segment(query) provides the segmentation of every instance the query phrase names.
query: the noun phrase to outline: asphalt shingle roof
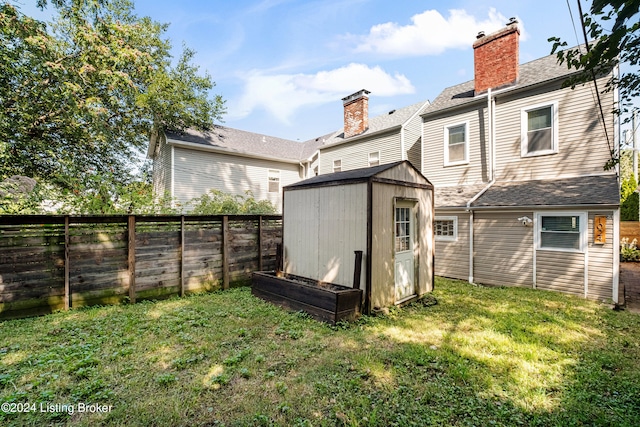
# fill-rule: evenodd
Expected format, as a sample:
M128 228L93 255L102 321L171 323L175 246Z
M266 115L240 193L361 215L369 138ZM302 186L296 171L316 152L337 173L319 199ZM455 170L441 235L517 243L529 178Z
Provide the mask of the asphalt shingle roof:
M577 71L568 69L566 65L559 65L557 62L557 56L553 54L519 65L519 77L517 82L508 89L511 90L516 90L537 84L561 78L566 78ZM486 98L482 96L476 99L474 89L474 80L470 81L446 88L441 92L425 110L422 114L424 116L444 110L460 106Z
M469 185L450 187L436 187L434 192L435 196L435 206L438 208L445 208L449 207L451 208L466 207L467 203L483 189L486 187L486 184L480 184L476 185Z
M589 205L620 205L617 177L613 174L597 176L590 176L562 179L537 180L520 182L496 182L470 206L475 208L486 207L554 206Z

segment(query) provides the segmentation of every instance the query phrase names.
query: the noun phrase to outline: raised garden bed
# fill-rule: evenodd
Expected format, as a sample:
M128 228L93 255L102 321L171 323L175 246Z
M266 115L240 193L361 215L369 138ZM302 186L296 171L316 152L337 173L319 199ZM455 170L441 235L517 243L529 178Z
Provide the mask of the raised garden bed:
M288 274L278 275L274 272L254 272L252 278L252 291L253 295L292 311L304 311L316 319L333 324L341 320L353 320L360 316L360 308L362 297L362 290L350 288L330 283L322 282L307 278Z

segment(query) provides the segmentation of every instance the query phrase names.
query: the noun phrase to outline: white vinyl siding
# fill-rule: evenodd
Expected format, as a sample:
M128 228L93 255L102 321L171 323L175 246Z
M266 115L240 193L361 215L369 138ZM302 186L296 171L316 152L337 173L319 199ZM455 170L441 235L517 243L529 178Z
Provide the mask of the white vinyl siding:
M517 219L523 216L533 217L532 212L510 212L480 213L476 212L475 216L474 229L474 263L473 276L475 282L489 285L533 287L533 226L522 226L522 221Z
M171 190L172 171L171 168L171 147L163 141L161 141L158 155L153 159L153 189L155 197L162 197L166 194L170 194Z
M486 104L481 106L476 105L473 109L458 111L455 115L443 117L428 117L424 125L423 145L422 152L424 173L435 186L478 184L487 182L486 127L484 123L486 112ZM444 129L458 125L462 123L467 123L467 136L468 164L460 165L453 167L446 167L445 153L446 149ZM482 118L483 123L481 125L478 117Z
M589 212L588 237L588 251L589 255L588 276L588 289L587 298L608 301L613 300L613 275L614 253L614 242L613 211L607 211L603 212ZM594 220L596 216L606 216L606 244L593 244Z
M521 157L555 154L558 152L558 102L556 101L550 104L536 105L521 110Z
M422 126L422 119L418 114L405 126L403 140L405 153L404 154L404 159L407 159L416 169L421 170L421 166L422 146L421 142Z
M496 163L498 180L526 180L547 179L562 176L600 174L604 164L611 158L600 113L593 96L593 84L589 83L575 88L561 88L561 81L543 91L543 89L515 95L506 94L497 98L495 113L496 117ZM523 140L522 111L535 106L553 105L557 101L557 155L522 156ZM601 94L609 139L612 146L614 134L612 108L612 93ZM599 79L598 84L603 88L606 79Z
M320 175L333 172L333 160L341 159L341 169L344 171L368 167L369 153L376 152L380 153L379 160L380 164L386 164L402 160L400 136L399 130L376 136L369 139L363 139L326 148L321 147L320 162Z
M560 255L551 251L542 251L538 250L536 254L536 289L559 291L584 297L585 255L581 253L575 253L565 252Z
M245 195L249 190L257 200L269 200L280 212L282 206L281 187L298 182L300 178L299 165L281 162L266 160L174 147L174 157L175 161L174 170L174 195L180 203L184 203L213 189L236 195ZM280 175L280 190L276 192L269 192L269 170L278 170Z
M468 164L469 160L468 152L469 150L468 123L462 123L444 127L444 166L452 166Z
M457 237L456 241L435 239L435 274L439 276L464 280L468 280L469 276L469 213L456 214L445 212L438 212L436 218L447 217L452 217L457 218L457 225L456 227Z

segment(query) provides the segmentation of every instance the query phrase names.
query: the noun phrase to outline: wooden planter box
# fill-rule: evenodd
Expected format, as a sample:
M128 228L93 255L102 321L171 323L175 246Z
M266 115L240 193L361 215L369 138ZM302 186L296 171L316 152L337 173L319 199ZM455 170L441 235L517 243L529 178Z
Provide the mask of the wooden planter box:
M353 320L360 316L360 308L362 297L362 290L351 288L292 275L284 275L284 277L277 277L275 272L254 272L252 278L252 294L265 300L276 304L291 311L304 311L317 320L334 324L341 320Z

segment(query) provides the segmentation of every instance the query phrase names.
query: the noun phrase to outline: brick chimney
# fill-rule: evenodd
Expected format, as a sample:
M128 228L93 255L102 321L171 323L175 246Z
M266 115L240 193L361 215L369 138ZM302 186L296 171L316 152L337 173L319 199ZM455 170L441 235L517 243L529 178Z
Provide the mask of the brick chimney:
M362 133L368 129L368 97L369 91L363 89L342 99L344 108L344 138L348 138Z
M490 88L494 89L517 83L519 72L519 35L518 22L515 18L511 18L506 27L494 33L487 35L483 32L479 33L473 45L474 53L475 95L480 94Z

